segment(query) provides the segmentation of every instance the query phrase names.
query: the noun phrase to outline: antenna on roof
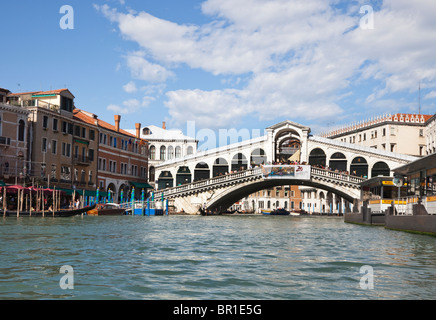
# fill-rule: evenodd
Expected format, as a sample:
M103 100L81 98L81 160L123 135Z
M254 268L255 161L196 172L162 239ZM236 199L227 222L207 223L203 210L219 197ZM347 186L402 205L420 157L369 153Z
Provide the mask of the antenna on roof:
M421 115L421 89L420 80L419 83L419 115Z

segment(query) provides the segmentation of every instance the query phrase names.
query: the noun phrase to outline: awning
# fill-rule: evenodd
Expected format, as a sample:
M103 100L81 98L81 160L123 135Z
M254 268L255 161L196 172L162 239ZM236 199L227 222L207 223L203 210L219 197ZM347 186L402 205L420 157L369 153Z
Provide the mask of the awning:
M68 189L60 188L57 190L60 190L66 193L67 195L71 196L74 194L74 190L76 192L76 196L82 196L84 192L85 194L85 196L88 197L96 197L96 191L88 190L83 190L79 189L73 190L75 189ZM107 197L109 193L100 191L99 194L100 197Z
M425 170L432 169L436 167L436 155L435 153L428 156L422 158L416 161L410 163L406 165L400 167L393 170L395 174L406 175L408 175L420 172L421 170Z
M152 186L147 183L131 182L132 181L128 182L134 187L137 189L155 189Z
M7 185L2 181L0 181L0 187L3 187Z

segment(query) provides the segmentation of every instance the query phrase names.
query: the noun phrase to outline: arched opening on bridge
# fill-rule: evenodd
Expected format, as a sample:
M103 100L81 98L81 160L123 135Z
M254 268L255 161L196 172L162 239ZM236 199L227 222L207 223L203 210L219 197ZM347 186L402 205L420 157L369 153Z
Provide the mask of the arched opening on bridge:
M276 162L284 163L290 161L300 161L300 155L301 145L300 136L297 131L291 129L287 129L277 134L275 142L276 154Z
M256 149L252 152L250 160L250 164L254 167L254 166L258 166L264 164L266 164L267 160L266 154L264 150L260 148Z
M315 148L317 149L312 150L309 157L309 164L312 166L320 166L325 167L326 165L326 156L325 152L321 149L319 148Z
M172 188L174 185L174 180L172 175L171 172L167 171L163 171L160 175L158 181L158 189L160 190L168 188Z
M228 163L225 159L221 158L219 158L215 160L213 168L213 177L216 177L221 175L225 175L229 171L229 167Z
M232 171L240 171L247 170L248 166L248 162L246 158L242 153L239 153L233 157L232 162Z
M149 181L151 182L155 182L155 167L153 166L152 165L149 169Z
M332 170L347 171L347 161L345 155L339 152L338 152L334 154L333 154L330 159L329 166Z
M356 176L366 178L368 177L368 164L365 158L361 157L357 157L353 159L353 160L350 167L350 174Z
M202 180L209 179L210 177L210 171L209 167L206 163L202 162L197 164L194 173L194 182Z
M191 183L192 179L192 177L190 169L186 166L183 166L179 168L177 173L176 176L176 186L179 186L184 184Z
M390 176L390 169L388 165L384 162L377 162L373 167L371 173L371 177L384 176Z

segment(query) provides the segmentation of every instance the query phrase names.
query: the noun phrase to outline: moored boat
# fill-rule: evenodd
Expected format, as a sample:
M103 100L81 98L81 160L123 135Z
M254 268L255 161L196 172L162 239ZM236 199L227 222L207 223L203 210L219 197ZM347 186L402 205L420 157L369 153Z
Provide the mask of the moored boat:
M92 209L88 211L87 212L88 215L93 216L113 216L126 215L126 210L122 208L117 204L112 203L108 203L106 204L98 204Z
M265 210L261 212L265 215L282 216L286 216L290 215L290 212L284 209L277 209L275 210L271 211L269 210Z
M61 210L53 212L54 211L31 211L33 212L27 211L20 211L18 214L17 211L12 210L6 211L5 216L8 217L71 217L83 214L87 213L86 212L95 208L95 205L92 206L78 209L68 210ZM0 210L0 215L3 214L2 210L1 212Z

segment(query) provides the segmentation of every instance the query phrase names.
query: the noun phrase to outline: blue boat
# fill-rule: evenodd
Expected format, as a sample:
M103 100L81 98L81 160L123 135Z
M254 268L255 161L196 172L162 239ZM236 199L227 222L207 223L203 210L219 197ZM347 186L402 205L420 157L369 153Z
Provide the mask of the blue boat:
M279 216L286 216L290 215L290 212L284 209L277 209L272 211L270 210L262 210L262 214L266 215Z

